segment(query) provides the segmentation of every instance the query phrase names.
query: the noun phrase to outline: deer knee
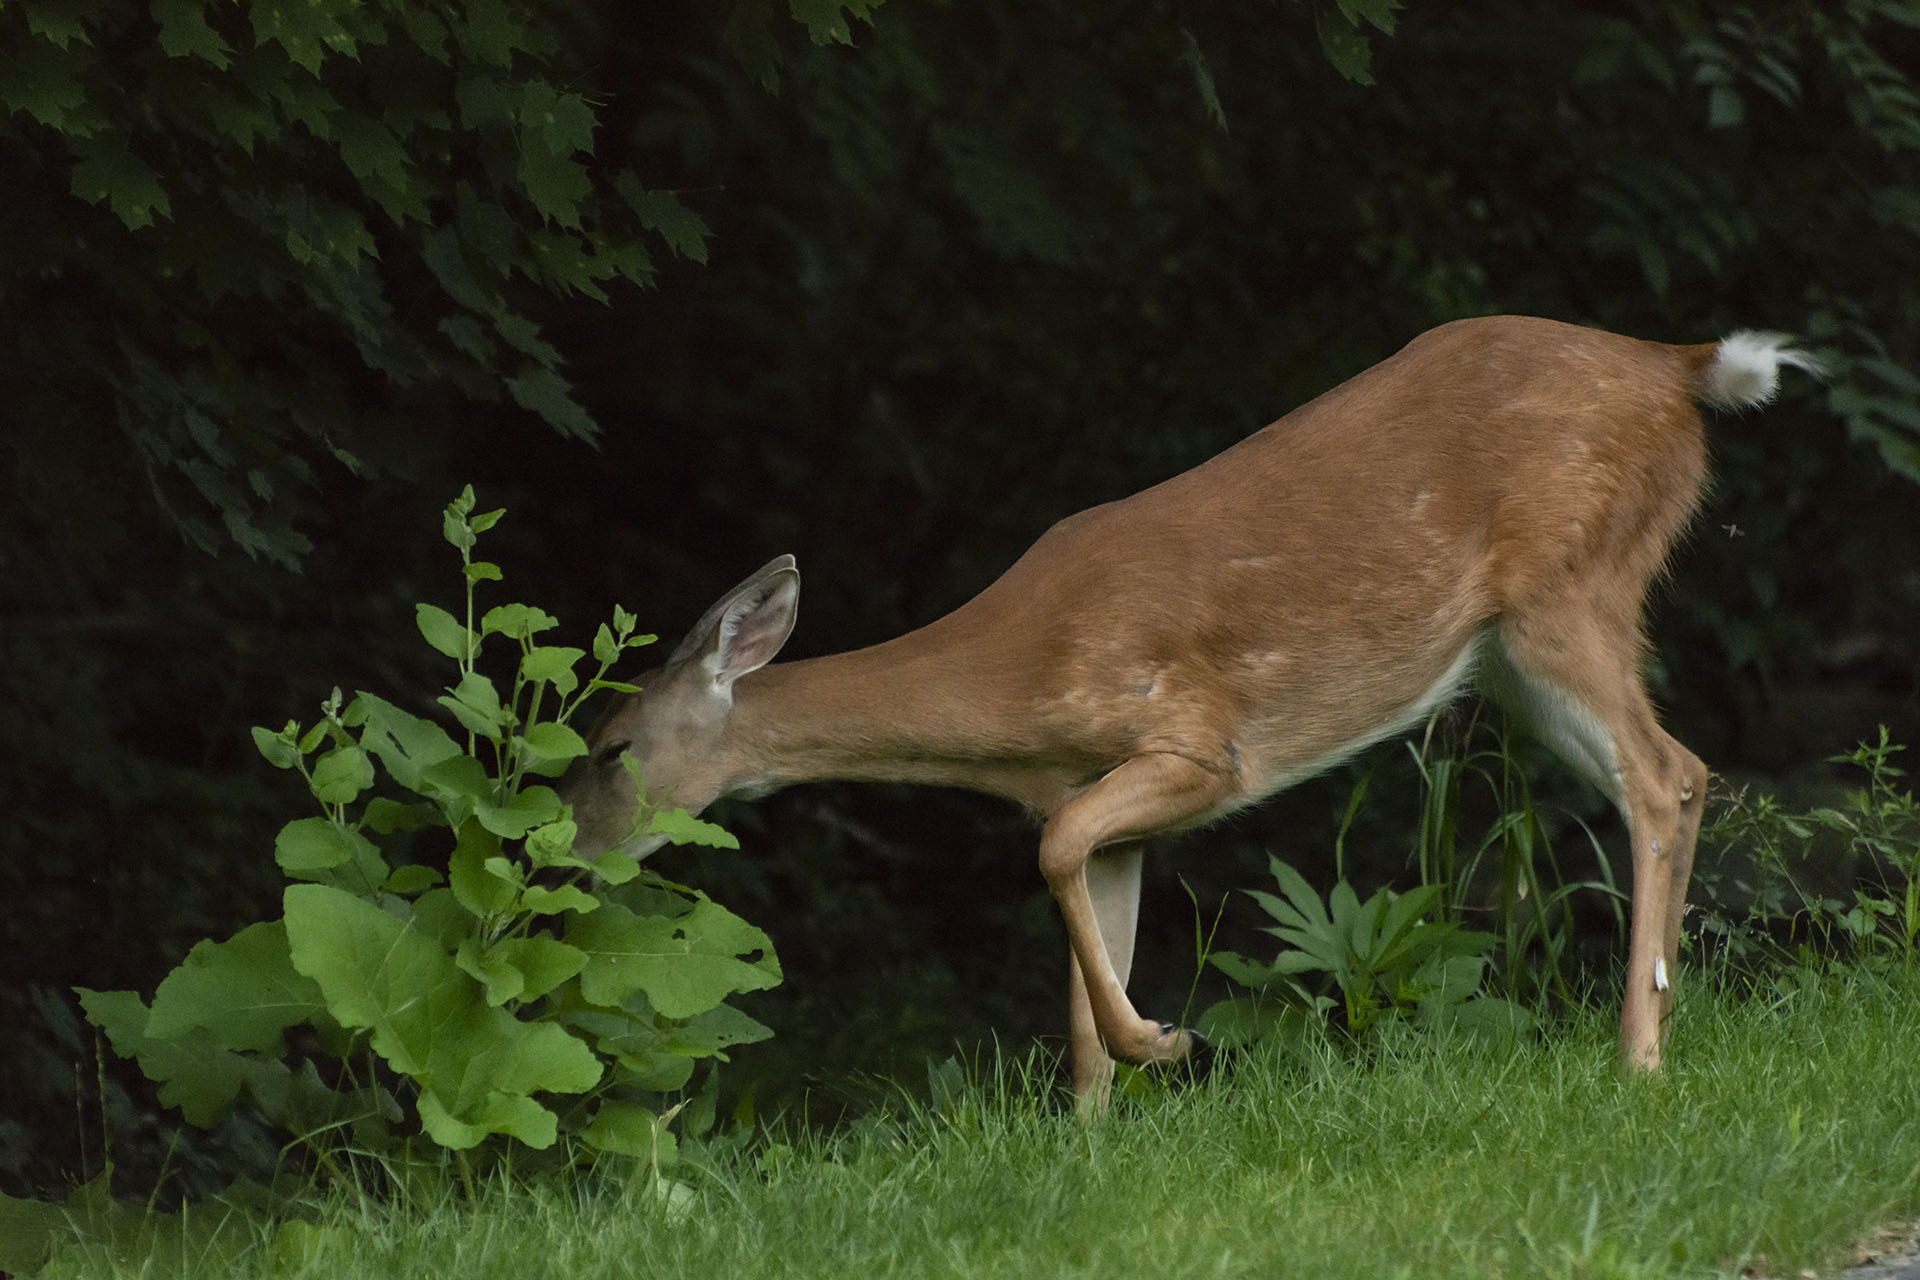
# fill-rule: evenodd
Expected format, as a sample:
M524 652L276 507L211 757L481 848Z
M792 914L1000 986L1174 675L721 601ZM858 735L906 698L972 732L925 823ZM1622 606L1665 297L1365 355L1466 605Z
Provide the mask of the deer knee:
M1050 827L1042 833L1039 850L1039 865L1042 875L1056 896L1082 875L1089 852L1087 846L1069 833L1056 831Z

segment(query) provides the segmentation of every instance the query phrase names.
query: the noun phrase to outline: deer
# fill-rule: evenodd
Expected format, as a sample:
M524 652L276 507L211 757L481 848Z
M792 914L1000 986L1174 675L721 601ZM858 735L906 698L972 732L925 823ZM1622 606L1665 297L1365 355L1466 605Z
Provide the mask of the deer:
M1644 679L1646 599L1700 501L1708 470L1702 407L1742 412L1774 398L1782 365L1819 375L1818 361L1780 335L1742 331L1710 344L1667 345L1545 319L1501 315L1448 322L1187 472L1056 522L999 578L954 611L892 640L828 656L773 662L795 626L800 577L792 555L777 557L711 605L661 667L609 705L562 790L578 828L577 850L647 856L665 837L643 834L644 805L687 809L816 780L893 781L966 788L1021 804L1039 822L1038 862L1068 935L1068 1040L1073 1088L1083 1111L1105 1108L1116 1059L1143 1065L1191 1061L1209 1050L1199 1033L1142 1016L1128 999L1146 841L1215 822L1419 724L1475 684L1619 810L1631 844L1631 910L1617 1049L1627 1073L1657 1068L1671 1012L1682 915L1709 776L1706 764L1662 729Z

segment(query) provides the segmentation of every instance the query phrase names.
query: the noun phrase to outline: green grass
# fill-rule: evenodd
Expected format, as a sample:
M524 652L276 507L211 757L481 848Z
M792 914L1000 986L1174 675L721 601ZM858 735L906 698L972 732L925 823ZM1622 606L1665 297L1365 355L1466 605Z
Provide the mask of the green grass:
M489 1182L470 1205L450 1179L386 1205L340 1193L320 1204L316 1221L279 1228L252 1218L229 1222L224 1244L68 1251L46 1274L337 1277L1075 1277L1615 1277L1833 1273L1877 1224L1920 1213L1920 973L1884 979L1842 972L1746 1001L1694 994L1683 1005L1661 1076L1623 1079L1614 1070L1611 1021L1596 1013L1556 1025L1537 1043L1501 1054L1472 1043L1407 1036L1361 1067L1325 1054L1307 1061L1247 1056L1209 1084L1121 1102L1098 1124L1079 1124L1026 1066L1002 1067L934 1112L910 1108L837 1137L793 1136L790 1145L760 1143L719 1169L675 1171L690 1188L662 1200L648 1178Z

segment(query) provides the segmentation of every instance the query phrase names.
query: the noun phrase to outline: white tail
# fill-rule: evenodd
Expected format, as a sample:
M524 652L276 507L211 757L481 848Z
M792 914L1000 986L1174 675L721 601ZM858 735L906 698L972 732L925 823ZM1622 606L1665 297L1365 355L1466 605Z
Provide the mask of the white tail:
M1084 1102L1104 1098L1113 1055L1139 1063L1183 1058L1197 1038L1138 1015L1127 997L1143 840L1246 807L1425 717L1475 676L1623 812L1632 842L1634 896L1620 1047L1629 1062L1655 1067L1708 770L1659 726L1641 679L1643 598L1695 505L1706 474L1699 402L1740 409L1771 398L1781 364L1814 365L1775 336L1740 334L1716 344L1668 346L1537 319L1502 317L1449 323L1196 468L1134 496L1061 520L999 580L952 614L888 643L833 656L768 666L793 626L800 581L792 557L779 557L714 605L642 693L620 698L589 738L593 753L566 785L585 848L647 853L658 840L632 839L637 800L621 754L636 759L649 802L699 810L715 799L816 779L903 780L970 788L1017 800L1041 819L1040 865L1064 918L1071 946L1070 1020L1074 1081Z

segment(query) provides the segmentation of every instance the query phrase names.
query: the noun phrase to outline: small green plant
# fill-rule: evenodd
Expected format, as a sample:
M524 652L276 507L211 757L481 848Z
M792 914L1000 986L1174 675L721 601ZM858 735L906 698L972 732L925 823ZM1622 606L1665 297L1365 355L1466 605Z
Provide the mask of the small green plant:
M1230 1045L1302 1029L1327 1012L1338 1012L1337 1023L1352 1040L1361 1041L1387 1022L1511 1035L1531 1027L1532 1016L1515 1004L1481 992L1495 935L1464 930L1451 921L1430 918L1441 904L1441 886L1428 884L1402 894L1383 887L1364 901L1344 878L1336 884L1324 902L1298 872L1275 857L1269 865L1281 891L1279 896L1256 890L1246 891L1277 923L1264 928L1289 946L1264 965L1231 951L1216 952L1212 962L1231 978L1257 993L1250 999L1227 1001L1203 1014L1201 1029ZM1298 980L1318 972L1340 993L1338 1000Z
M1920 959L1920 803L1903 784L1905 773L1891 761L1904 747L1891 742L1883 725L1876 743L1860 742L1852 752L1828 760L1863 771L1867 783L1850 791L1842 805L1793 810L1771 795L1730 794L1701 832L1702 848L1716 852L1697 876L1705 900L1698 929L1722 976L1759 980L1836 955L1866 965L1913 964Z
M1562 875L1542 811L1509 748L1507 732L1496 725L1491 746L1470 746L1484 723L1477 715L1464 727L1453 750L1436 750L1431 725L1424 741L1407 745L1421 776L1423 791L1415 854L1421 883L1438 887L1441 916L1461 922L1486 866L1499 876L1493 912L1498 940L1490 976L1496 989L1537 1009L1549 999L1564 1005L1575 999L1567 958L1576 938L1565 905L1576 893L1598 892L1611 908L1617 930L1625 932L1624 895L1613 880L1610 861L1600 842L1587 833L1597 859L1598 878L1570 881ZM1476 840L1462 837L1463 815L1470 787L1484 791L1495 815Z
M300 776L320 810L281 829L273 853L289 880L280 917L195 946L146 1003L136 992L80 991L84 1011L195 1125L214 1124L244 1095L270 1122L304 1140L324 1164L334 1143L386 1154L425 1140L458 1151L509 1138L544 1149L565 1133L586 1149L670 1163L675 1140L654 1097L686 1087L698 1061L769 1033L725 1000L779 982L782 973L766 935L695 890L668 882L616 852L590 862L573 852L574 822L550 781L587 749L568 722L593 690L630 688L605 678L620 655L651 642L624 609L596 633L589 678L576 674L587 652L541 641L557 620L528 604L500 604L475 617L476 586L502 578L497 565L471 557L476 540L504 513L475 513L471 486L445 510L444 535L461 553L465 617L422 603L416 616L423 638L456 665L455 680L438 700L465 739L372 693L330 696L313 725L253 730L265 759ZM639 821L675 841L734 847L728 833L684 814L641 807ZM496 638L513 649L505 695L481 667L482 650ZM434 849L433 862L392 863L393 848ZM382 771L400 794L375 793Z

